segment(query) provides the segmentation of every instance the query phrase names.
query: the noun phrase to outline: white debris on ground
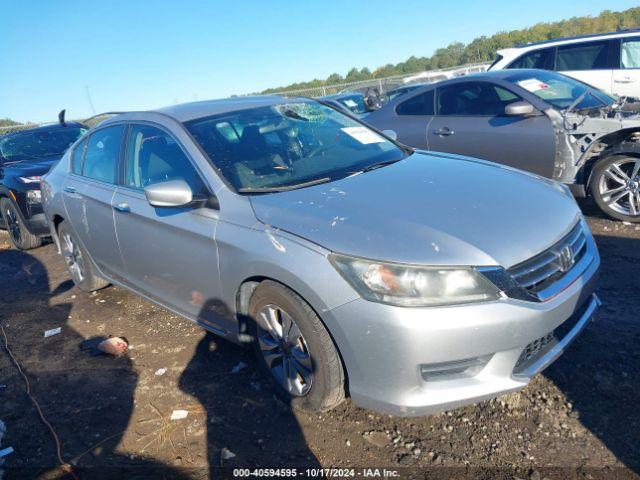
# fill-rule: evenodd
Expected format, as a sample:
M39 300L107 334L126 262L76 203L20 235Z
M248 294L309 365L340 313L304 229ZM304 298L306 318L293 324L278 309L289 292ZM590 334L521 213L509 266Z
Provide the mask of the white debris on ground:
M44 332L44 336L45 338L56 335L60 333L61 333L61 327L58 327L53 329L47 330Z
M156 369L155 374L157 376L161 376L165 374L167 370L167 368L161 368L157 370Z
M186 418L188 415L188 411L186 410L173 410L173 411L171 415L170 420L178 420Z

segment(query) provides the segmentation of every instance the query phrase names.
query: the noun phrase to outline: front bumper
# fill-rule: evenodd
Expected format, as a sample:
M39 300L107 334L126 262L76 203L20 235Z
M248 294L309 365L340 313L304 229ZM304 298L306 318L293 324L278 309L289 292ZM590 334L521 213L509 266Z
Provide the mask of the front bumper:
M525 387L532 377L553 362L579 334L597 310L601 302L593 292L600 261L597 255L581 276L559 294L545 302L538 303L512 299L505 299L489 303L433 308L404 308L374 303L360 299L324 312L346 367L350 394L354 402L362 407L393 415L410 416L431 414L487 399ZM471 374L430 376L423 373L430 368L463 363L470 359L480 359L484 363ZM543 338L549 339L552 332L562 332L562 337L546 343L523 362L523 352Z

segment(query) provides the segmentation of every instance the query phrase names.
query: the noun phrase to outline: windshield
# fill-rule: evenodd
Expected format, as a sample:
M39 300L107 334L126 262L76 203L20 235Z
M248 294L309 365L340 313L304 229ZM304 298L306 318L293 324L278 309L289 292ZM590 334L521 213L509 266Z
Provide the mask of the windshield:
M350 111L356 114L363 114L367 112L364 100L364 96L360 95L354 95L348 97L338 98L337 101L346 107Z
M573 109L582 109L606 106L615 103L615 99L607 94L575 79L552 72L538 70L517 72L505 79L511 83L520 86L558 109L565 109L577 102Z
M347 116L321 104L310 101L286 103L237 111L187 122L186 126L206 153L210 160L239 192L255 192L299 188L344 177L364 170L373 165L403 159L407 154L393 143Z
M88 130L81 128L72 128L58 128L50 130L38 131L28 131L15 134L0 139L0 154L6 163L30 160L39 160L48 157L60 156L81 136Z

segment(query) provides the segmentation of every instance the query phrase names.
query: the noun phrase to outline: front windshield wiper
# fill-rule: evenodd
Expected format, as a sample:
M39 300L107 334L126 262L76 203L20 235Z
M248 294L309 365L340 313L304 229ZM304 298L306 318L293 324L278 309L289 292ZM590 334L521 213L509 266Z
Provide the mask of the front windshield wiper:
M395 163L401 160L402 159L395 159L393 160L389 160L372 164L365 167L357 171L356 173L364 173L384 167Z
M321 178L296 184L285 185L281 186L265 187L246 187L238 189L238 192L243 193L261 193L276 192L287 191L306 187L328 182L332 180L330 177Z

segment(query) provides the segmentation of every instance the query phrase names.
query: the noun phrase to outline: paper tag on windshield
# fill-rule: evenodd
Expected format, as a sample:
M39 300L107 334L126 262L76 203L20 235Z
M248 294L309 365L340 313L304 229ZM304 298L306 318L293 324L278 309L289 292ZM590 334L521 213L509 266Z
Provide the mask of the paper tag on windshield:
M350 99L346 99L344 102L345 105L352 108L357 107L357 104L354 100Z
M531 78L517 82L519 86L531 92L548 89L549 85L535 78Z
M374 132L370 130L365 127L346 127L341 129L343 131L350 136L358 141L363 144L380 143L385 142L385 139Z

